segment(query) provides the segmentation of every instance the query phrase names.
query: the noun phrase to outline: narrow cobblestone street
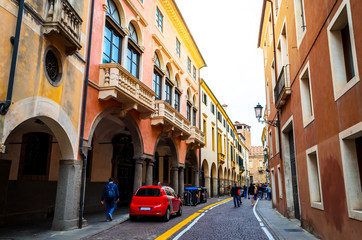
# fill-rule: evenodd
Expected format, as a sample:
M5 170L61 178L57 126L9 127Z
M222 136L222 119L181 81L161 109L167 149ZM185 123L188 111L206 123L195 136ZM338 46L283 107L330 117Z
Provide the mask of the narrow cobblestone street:
M243 204L238 208L234 207L232 199L224 203L215 206L202 212L203 208L215 202L223 200L215 198L205 204L201 204L194 207L184 206L184 211L182 217L174 217L167 223L163 222L156 218L142 218L135 222L127 221L108 230L100 233L88 238L90 240L125 239L154 239L184 220L196 212L200 212L199 219L193 226L182 234L182 232L190 226L195 220L190 222L170 237L170 239L260 239L258 240L268 239L259 224L254 214L251 205L250 200L242 198Z

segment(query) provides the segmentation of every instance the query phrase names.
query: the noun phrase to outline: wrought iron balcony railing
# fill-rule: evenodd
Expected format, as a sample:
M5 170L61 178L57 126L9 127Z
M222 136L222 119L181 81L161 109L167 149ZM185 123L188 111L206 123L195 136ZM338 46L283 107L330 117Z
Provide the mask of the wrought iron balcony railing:
M43 31L44 35L49 36L53 36L63 41L66 48L66 55L73 55L76 51L81 49L80 39L81 31L82 19L67 0L58 0L60 1L53 0L48 1L50 5L46 17L46 19L43 25Z
M155 111L151 118L152 118L151 125L163 125L163 131L166 132L173 131L173 137L180 136L186 140L191 134L191 123L180 113L173 108L170 104L163 100L156 100L155 103Z
M105 64L100 64L100 79L98 89L99 87L99 93L98 97L102 100L106 100L112 98L122 103L122 107L126 113L128 110L132 109L136 110L141 113L141 118L146 118L150 116L154 112L155 94L149 87L136 78L118 63L107 63Z
M274 89L274 95L275 105L277 109L280 109L285 103L286 99L291 93L290 83L289 76L289 65L285 65L287 66L283 66L281 70L279 75L278 80Z

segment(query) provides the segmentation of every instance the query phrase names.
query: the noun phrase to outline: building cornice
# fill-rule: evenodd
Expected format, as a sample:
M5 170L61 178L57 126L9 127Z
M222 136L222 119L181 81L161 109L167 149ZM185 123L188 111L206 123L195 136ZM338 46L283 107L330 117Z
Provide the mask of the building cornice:
M186 48L187 48L192 58L195 62L196 66L199 68L206 66L206 64L197 46L195 41L192 36L190 31L186 24L186 23L183 18L180 11L177 6L174 0L159 0L174 26Z

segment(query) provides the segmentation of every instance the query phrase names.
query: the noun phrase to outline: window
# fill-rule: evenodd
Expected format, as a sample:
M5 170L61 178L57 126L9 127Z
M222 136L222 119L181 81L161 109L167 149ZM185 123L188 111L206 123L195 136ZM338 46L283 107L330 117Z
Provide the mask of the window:
M212 150L215 151L215 129L213 125L212 130Z
M191 62L190 58L187 58L187 68L190 73L191 73Z
M196 81L196 69L193 65L193 77Z
M176 89L175 93L175 97L174 106L177 111L180 112L180 94Z
M279 196L282 200L283 197L282 184L281 180L282 182L281 178L282 179L280 167L280 165L278 165L277 168L278 180Z
M225 129L226 127L226 122L224 118L223 120L223 125Z
M171 92L172 90L172 85L168 82L170 81L166 81L165 86L165 98L167 99L165 99L167 103L169 103L171 106L172 102Z
M121 43L121 36L115 28L107 21L106 23L104 36L103 53L103 63L121 63Z
M62 83L61 78L62 80L62 65L61 56L57 49L51 46L47 47L44 54L45 58L43 64L44 62L44 66L45 74L49 82L52 86L57 87Z
M308 176L309 186L310 196L311 206L318 209L323 210L323 206L321 186L320 176L319 165L317 150L317 146L314 146L306 151L307 158Z
M252 161L249 161L249 168L252 169L253 165Z
M166 74L165 78L166 76L165 87L165 98L166 102L170 104L171 106L172 104L172 84L170 78L170 72L168 67L166 65Z
M187 120L191 122L191 105L188 101L187 104Z
M359 123L345 130L339 134L339 138L341 153L345 188L347 201L348 213L349 217L357 220L362 221L362 194L361 190L362 182L362 122Z
M304 0L294 0L295 14L296 28L297 40L298 46L299 46L305 34L306 30L306 25L304 9Z
M313 109L312 98L311 83L309 75L310 77L309 62L303 71L300 78L300 82L301 100L302 108L303 124L305 128L314 118Z
M196 122L197 116L197 111L194 107L193 109L193 114L192 118L193 116L192 122L193 126L196 126L197 120Z
M117 9L116 6L112 0L107 0L106 4L108 8L106 13L108 17L109 17L119 26L121 26L121 23L119 14Z
M163 16L158 8L156 8L156 26L161 30L159 31L163 32Z
M137 33L133 24L131 22L129 25L129 32L130 30L129 38L130 40L128 44L127 59L127 71L131 73L134 77L139 78L139 66L140 52L137 50L138 46L138 38Z
M203 100L202 100L205 105L207 106L207 96L204 92L203 95Z
M155 65L153 76L153 90L156 94L156 100L161 100L162 96L162 78L160 68L160 62L157 54L155 52L154 56L155 60L154 67Z
M26 144L22 144L21 147L19 174L22 179L32 179L36 180L40 179L45 180L49 170L48 170L52 145L51 142L52 136L46 133L40 132L31 132L23 135L23 140L21 141Z
M211 104L211 111L214 115L215 113L215 106L212 102Z
M180 43L178 39L176 37L176 53L179 58L181 55L180 56L181 52L180 47Z
M222 123L222 116L220 112L218 111L217 113L217 117L219 122Z
M343 1L343 2L330 23L328 27L328 36L330 57L334 94L335 100L339 99L344 94L359 81L356 53L352 23L350 5L349 1Z

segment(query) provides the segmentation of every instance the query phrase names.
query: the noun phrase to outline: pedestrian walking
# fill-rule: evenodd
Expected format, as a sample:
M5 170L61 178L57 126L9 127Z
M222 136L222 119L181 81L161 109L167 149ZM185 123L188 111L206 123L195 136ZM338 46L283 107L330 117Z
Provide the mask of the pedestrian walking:
M267 187L266 186L267 192L267 196L268 200L271 200L271 188L269 183Z
M237 194L238 200L240 205L242 205L241 197L242 193L243 192L241 187L237 187L238 195Z
M249 187L248 193L250 198L251 198L251 202L253 207L254 205L254 200L255 202L254 196L256 196L255 191L256 188L255 188L253 183L251 183Z
M245 184L243 188L244 198L247 198L247 187Z
M101 201L102 204L106 203L106 221L112 221L113 219L113 213L115 209L116 203L117 202L119 201L119 191L117 186L114 182L113 178L109 178L109 183L105 185L103 191Z
M238 190L236 184L236 182L233 187L231 189L231 195L233 198L234 203L234 207L240 207L240 206L238 198Z

